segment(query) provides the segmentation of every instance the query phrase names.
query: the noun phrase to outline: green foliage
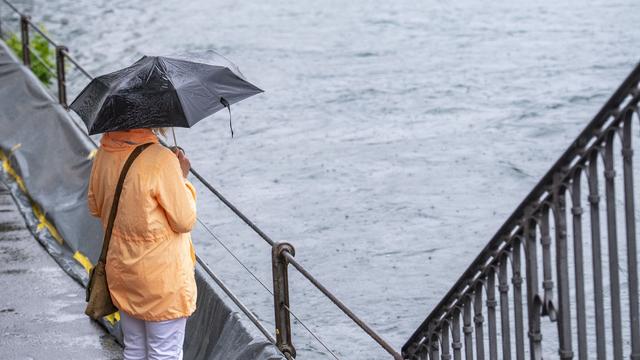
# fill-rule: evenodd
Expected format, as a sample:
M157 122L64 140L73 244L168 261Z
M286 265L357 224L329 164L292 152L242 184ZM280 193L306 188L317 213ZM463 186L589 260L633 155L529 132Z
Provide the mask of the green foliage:
M54 76L47 68L54 70L55 68L55 51L44 37L37 33L31 32L29 49L30 47L31 70L40 80L44 85L50 85ZM7 44L18 57L22 60L22 45L20 37L14 33L9 38L5 40Z

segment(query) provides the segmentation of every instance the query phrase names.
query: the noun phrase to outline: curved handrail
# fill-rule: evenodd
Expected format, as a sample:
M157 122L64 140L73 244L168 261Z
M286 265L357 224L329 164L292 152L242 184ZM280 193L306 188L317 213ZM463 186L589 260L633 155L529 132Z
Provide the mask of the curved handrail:
M526 232L529 226L527 223L534 213L540 210L540 206L544 206L549 210L553 211L553 207L549 206L551 196L558 203L561 196L558 192L564 182L574 175L570 170L574 167L579 166L578 162L583 161L590 155L584 151L589 147L602 141L607 133L601 130L611 125L612 118L619 118L619 110L621 106L630 103L637 103L640 96L638 85L640 81L640 62L635 67L607 102L530 192L507 219L479 254L411 336L402 348L403 357L413 359L420 347L429 342L431 336L437 334L443 319L456 311L460 311L460 303L488 273L507 249L518 233Z

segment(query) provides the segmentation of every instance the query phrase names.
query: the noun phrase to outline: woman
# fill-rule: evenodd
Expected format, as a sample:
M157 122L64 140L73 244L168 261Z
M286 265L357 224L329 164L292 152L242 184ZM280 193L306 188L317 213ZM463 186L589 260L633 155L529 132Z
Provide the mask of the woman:
M120 312L125 347L124 356L125 360L144 359L182 359L182 350L186 320L194 311L196 306L196 287L194 275L195 257L190 232L196 220L195 189L186 178L191 165L182 151L173 152L160 144L155 133L163 130L135 129L104 133L93 164L88 193L89 210L92 215L100 218L105 227L107 222L116 186L123 164L136 146L147 143L152 143L133 163L126 177L123 188L106 260L106 273L110 294L113 302Z

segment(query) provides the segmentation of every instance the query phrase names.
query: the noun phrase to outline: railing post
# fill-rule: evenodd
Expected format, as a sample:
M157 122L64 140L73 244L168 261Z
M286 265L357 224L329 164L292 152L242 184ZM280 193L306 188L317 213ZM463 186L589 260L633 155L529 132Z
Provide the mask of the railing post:
M524 225L525 263L525 275L527 291L528 331L530 350L530 360L538 360L542 358L542 344L541 346L542 336L540 326L540 297L538 287L538 268L537 243L536 239L537 233L537 225L533 214L527 209L527 216Z
M29 38L29 25L30 17L26 15L21 15L20 20L21 33L22 51L22 58L24 65L30 67L31 63L30 59Z
M589 193L588 200L590 204L591 245L592 257L592 269L595 316L596 350L595 359L606 359L606 338L604 312L603 268L602 263L601 235L600 222L600 200L598 178L598 159L601 151L596 148L589 156L588 173L589 171L588 181Z
M67 101L66 87L65 66L65 53L69 50L64 46L60 45L56 47L56 65L57 71L58 91L58 95L59 103L66 109L68 108Z
M629 109L624 115L623 136L623 147L622 151L623 159L624 192L625 200L625 216L627 247L627 260L629 295L631 338L631 351L630 358L635 360L640 358L640 311L639 306L637 246L636 243L636 223L634 197L633 162L632 132L633 110Z
M276 344L282 353L289 358L296 358L296 352L291 340L291 335L290 314L288 310L289 306L288 275L288 263L283 252L287 252L294 256L296 251L290 243L282 242L273 244L272 251L272 262L274 295L274 303L276 334Z
M566 170L555 174L554 184L552 197L554 212L555 238L555 257L557 285L557 306L556 311L559 342L559 351L560 359L573 359L571 318L568 259L567 231L566 210L566 185L560 180L566 176Z

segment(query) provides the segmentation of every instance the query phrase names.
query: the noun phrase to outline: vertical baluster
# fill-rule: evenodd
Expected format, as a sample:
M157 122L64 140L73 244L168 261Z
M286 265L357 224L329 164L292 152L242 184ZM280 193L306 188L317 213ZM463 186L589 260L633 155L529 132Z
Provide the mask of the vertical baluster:
M570 298L569 287L568 252L567 240L565 186L557 180L554 187L553 198L555 213L555 218L556 268L558 295L558 322L559 346L560 344L559 354L561 359L573 359L571 328ZM560 178L561 174L555 175Z
M460 332L460 311L457 309L452 312L452 347L454 358L454 360L461 360L462 356L461 355L461 350L462 346Z
M573 234L575 281L576 313L578 329L578 358L582 360L588 359L586 328L585 293L584 288L584 275L583 254L582 231L582 216L583 210L581 206L581 185L582 171L578 167L573 177L572 190L571 194L572 198Z
M496 315L496 310L497 302L495 298L495 272L493 267L488 271L487 278L487 284L486 288L487 296L487 301L486 301L488 317L489 343L489 354L491 360L497 360L497 338Z
M474 297L474 308L475 314L474 318L476 339L476 353L478 360L484 360L484 344L483 325L484 319L482 313L483 309L482 296L483 288L483 284L480 280L475 288Z
M427 336L423 343L419 346L419 350L417 351L418 359L419 360L430 360L429 354L430 348L429 336Z
M630 316L631 336L631 359L640 359L640 328L638 292L638 273L636 240L635 213L632 156L633 158L632 139L632 127L633 111L629 109L624 116L623 139L623 147L622 151L625 200L625 215L627 246L627 255Z
M540 314L538 288L537 250L536 237L536 223L534 219L530 218L525 221L524 229L525 243L525 263L526 273L528 320L528 332L530 348L530 356L531 360L536 360L541 359L541 340L542 338L540 330ZM532 217L532 214L527 215Z
M450 360L451 358L450 350L449 333L450 329L449 328L449 322L447 321L443 321L443 323L441 333L441 360Z
M550 231L549 214L550 208L546 205L542 208L540 229L543 261L543 289L544 293L542 313L543 315L547 315L554 322L556 318L555 308L552 301L553 297L552 263L550 249L551 242Z
M465 338L464 340L465 350L465 356L466 360L473 360L473 335L472 314L471 299L471 295L465 295L463 306L463 319L464 325L463 329Z
M430 353L430 359L433 360L438 360L439 356L439 341L437 333L433 333L431 336Z
M508 268L508 253L504 253L500 256L500 260L498 273L500 300L501 330L502 330L502 354L504 360L511 360L511 352L510 347L511 343L510 334L509 309L508 290L509 290L508 281L508 276L507 272Z
M413 355L414 356L409 359L412 360L428 360L428 349L429 351L428 344L429 338L426 334L416 345L415 343L415 351Z
M603 283L601 245L599 203L600 198L598 187L598 168L597 166L599 151L595 150L590 154L589 161L589 193L591 232L593 273L594 293L595 317L597 356L599 360L606 360L605 325L603 295Z
M621 314L618 253L616 219L614 178L615 176L613 152L613 144L615 135L615 131L610 131L607 135L604 164L605 168L605 187L607 218L609 264L609 268L611 299L611 307L614 359L619 360L623 359L623 349L621 327Z
M521 264L521 236L519 233L513 240L512 265L512 273L513 295L514 307L516 346L516 360L524 360L525 351L524 348L524 327L523 320L522 297L522 287Z

